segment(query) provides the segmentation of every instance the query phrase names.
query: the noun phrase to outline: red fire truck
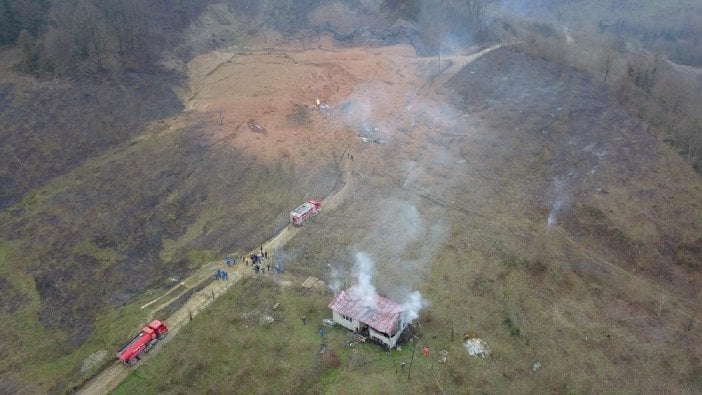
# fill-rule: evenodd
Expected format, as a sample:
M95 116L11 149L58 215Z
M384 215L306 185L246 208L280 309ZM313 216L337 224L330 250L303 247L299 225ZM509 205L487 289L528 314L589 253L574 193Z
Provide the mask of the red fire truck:
M321 202L317 200L309 200L298 207L290 213L290 221L293 225L298 226L302 226L303 221L308 218L317 214L321 209Z
M140 359L164 337L168 331L168 329L165 324L158 320L154 320L141 330L141 333L132 339L117 352L117 357L129 366L133 365Z

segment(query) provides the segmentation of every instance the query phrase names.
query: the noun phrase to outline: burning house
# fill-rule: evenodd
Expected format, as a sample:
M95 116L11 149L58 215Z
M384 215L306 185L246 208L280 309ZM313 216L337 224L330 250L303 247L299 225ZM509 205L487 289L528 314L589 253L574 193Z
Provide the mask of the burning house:
M370 294L365 293L356 286L340 292L329 306L333 313L333 321L337 324L362 335L367 336L372 340L380 343L389 348L394 348L406 326L403 320L403 315L407 309L401 305L374 293Z

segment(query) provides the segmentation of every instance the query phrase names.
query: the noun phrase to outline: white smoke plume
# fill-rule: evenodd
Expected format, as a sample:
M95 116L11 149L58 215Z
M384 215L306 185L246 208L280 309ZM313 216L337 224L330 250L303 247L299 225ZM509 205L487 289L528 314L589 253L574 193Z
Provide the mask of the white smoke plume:
M405 300L402 305L403 309L405 309L401 316L401 320L402 326L406 325L417 319L421 310L426 307L429 306L429 302L423 297L419 291L414 291L407 295Z
M552 208L549 213L548 220L548 224L549 228L554 226L558 224L558 215L567 207L568 201L567 190L565 181L561 179L556 179L554 182L556 192L555 196L555 200L553 204Z
M374 263L368 254L364 252L357 252L355 256L356 262L355 260L354 272L357 278L357 282L356 286L352 288L355 298L362 300L367 307L376 307L376 303L378 296L377 291L372 282L374 271Z
M357 283L349 290L353 293L354 299L361 300L364 305L373 308L377 307L378 292L373 282L373 277L375 273L375 263L368 253L360 251L355 254L355 262L353 272ZM402 302L399 302L404 310L400 318L403 327L417 319L421 310L430 304L422 295L419 291L414 291L406 294Z
M344 287L344 280L343 280L345 276L341 269L336 265L332 266L331 264L327 264L330 270L327 280L327 284L329 289L335 294L333 295L338 295Z

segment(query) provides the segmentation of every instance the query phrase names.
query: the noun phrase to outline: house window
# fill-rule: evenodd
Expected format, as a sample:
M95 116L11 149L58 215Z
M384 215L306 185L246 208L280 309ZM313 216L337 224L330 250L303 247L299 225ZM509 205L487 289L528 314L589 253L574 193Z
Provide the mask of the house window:
M352 321L352 318L349 317L345 315L341 314L340 315L342 318L343 319L350 322Z

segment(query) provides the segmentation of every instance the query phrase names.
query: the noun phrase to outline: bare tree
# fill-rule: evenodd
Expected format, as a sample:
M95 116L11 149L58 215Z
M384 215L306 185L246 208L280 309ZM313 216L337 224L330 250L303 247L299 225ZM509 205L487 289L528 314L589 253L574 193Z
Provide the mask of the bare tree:
M609 76L613 66L615 60L616 54L616 50L614 44L608 44L602 51L600 61L600 71L604 74L603 80L606 82Z
M19 35L17 41L16 46L21 50L20 66L24 72L32 72L35 68L35 61L34 40L30 33L26 30L22 30Z
M77 49L79 56L83 58L93 58L96 68L99 70L103 69L107 38L104 28L104 19L92 0L78 0L70 15L71 30Z

